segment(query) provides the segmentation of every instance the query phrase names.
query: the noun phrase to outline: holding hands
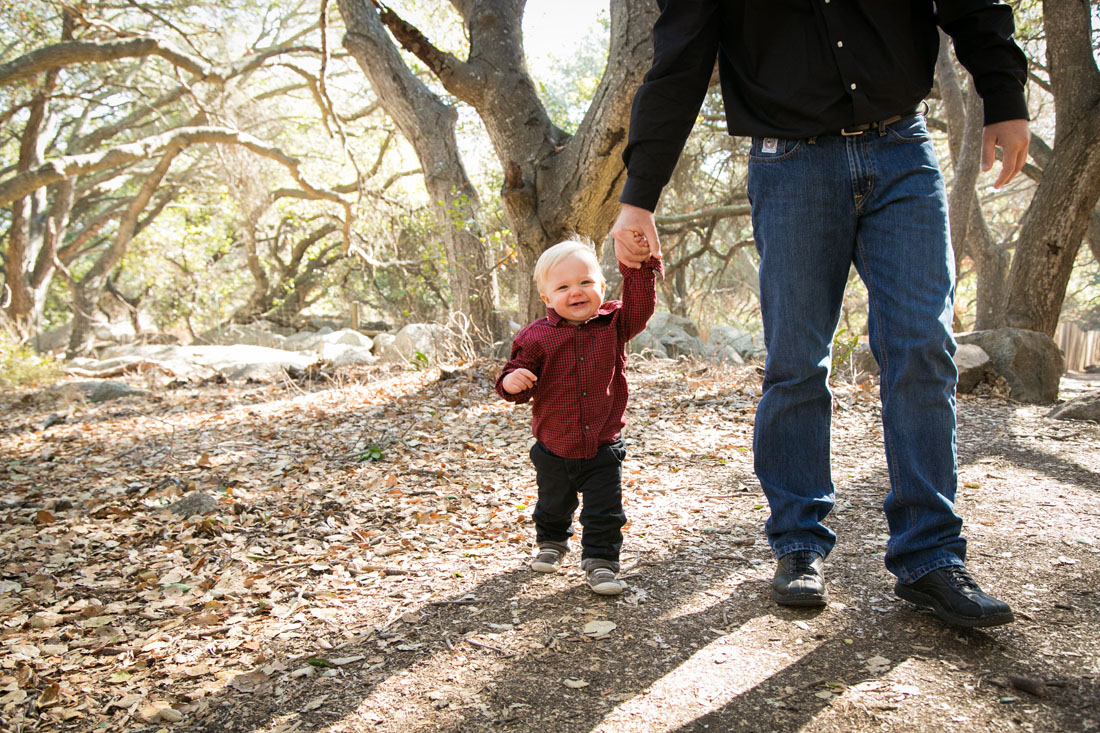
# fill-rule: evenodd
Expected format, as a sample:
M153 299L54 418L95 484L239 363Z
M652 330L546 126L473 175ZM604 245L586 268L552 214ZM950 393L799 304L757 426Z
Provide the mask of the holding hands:
M623 204L611 232L615 242L615 251L618 261L629 268L637 269L651 257L661 258L661 251L653 213L645 209L627 204Z

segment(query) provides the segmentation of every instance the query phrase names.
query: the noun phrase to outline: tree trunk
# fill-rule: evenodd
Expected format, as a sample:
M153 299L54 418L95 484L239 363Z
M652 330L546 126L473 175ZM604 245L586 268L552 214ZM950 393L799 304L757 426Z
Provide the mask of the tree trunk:
M415 150L424 174L425 183L447 252L453 310L464 313L475 331L491 343L502 331L496 314L496 295L493 290L492 265L480 236L480 199L465 170L458 148L456 133L457 112L431 92L407 67L391 41L377 9L364 0L340 0L339 8L347 28L344 45L358 62L386 111Z
M138 219L156 191L180 149L174 148L163 155L154 168L146 177L139 192L131 201L125 214L120 220L117 232L111 246L102 252L86 275L79 280L69 279L73 302L73 322L67 354L70 359L90 351L94 335L92 315L103 292L110 273L122 259L138 227Z
M949 197L949 215L957 272L961 272L960 266L964 256L969 255L975 264L977 300L975 330L997 327L1002 316L1009 261L1008 249L996 243L986 221L976 189L976 183L980 170L983 106L971 83L964 92L950 53L950 45L946 35L941 32L941 42L936 71L948 125L948 146L953 161L954 177Z
M504 175L502 198L507 218L517 241L520 272L517 287L521 315L529 320L545 312L530 281L535 259L549 245L576 233L599 242L605 238L618 209L617 197L626 173L621 158L633 95L651 61L651 33L658 11L656 3L612 0L609 60L595 95L576 134L571 136L552 124L525 66L521 28L524 3L513 0L453 0L467 27L471 50L465 62L436 48L421 33L387 8L377 14L372 0L341 0L340 5L349 33L345 43L367 73L385 104L424 105L422 87L400 83L407 71L385 36L368 22L382 21L402 46L422 60L451 94L475 108L483 121ZM415 141L434 128L421 125L420 133L397 120L404 134ZM444 161L455 171L461 170L461 160ZM357 39L370 36L370 44Z
M67 221L67 211L62 215L53 217L54 227L45 226L45 213L48 203L47 193L43 188L29 192L13 201L8 246L4 257L5 279L10 295L6 310L7 314L17 330L25 336L30 335L40 316L40 305L45 299L44 291L53 270L53 257L46 257L46 268L42 268L41 253L51 254L56 241L50 235L56 235L62 221ZM57 85L58 69L52 68L45 73L42 83L30 104L28 118L21 138L16 175L28 172L42 163L43 132L47 119L49 101ZM71 37L74 23L71 11L63 10L62 39L67 42ZM71 207L71 186L60 190L59 194ZM40 296L36 292L36 287L44 290Z
M1045 168L1034 197L1024 217L1010 273L1005 325L1042 332L1052 336L1056 327L1075 258L1100 195L1100 81L1100 72L1093 54L1090 19L1090 4L1076 0L1045 0L1043 7L1048 63L1055 104L1055 140L1050 162Z

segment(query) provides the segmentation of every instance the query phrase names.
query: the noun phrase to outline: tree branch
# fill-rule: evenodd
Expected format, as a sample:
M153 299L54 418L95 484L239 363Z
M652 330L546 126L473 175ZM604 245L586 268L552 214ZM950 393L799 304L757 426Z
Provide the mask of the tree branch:
M707 208L683 214L669 215L662 215L655 217L656 225L661 226L667 226L692 222L713 218L718 219L750 215L750 206L746 204L740 204Z
M479 75L475 74L472 66L453 55L438 48L415 26L401 18L390 8L378 0L367 0L379 12L379 18L402 47L422 61L443 84L446 89L464 101L471 102L471 96L482 86Z
M210 78L223 81L206 62L174 49L157 39L149 37L140 37L126 40L101 42L93 41L66 41L37 49L0 66L0 86L6 86L33 76L41 72L80 63L103 62L127 58L158 56L202 79Z

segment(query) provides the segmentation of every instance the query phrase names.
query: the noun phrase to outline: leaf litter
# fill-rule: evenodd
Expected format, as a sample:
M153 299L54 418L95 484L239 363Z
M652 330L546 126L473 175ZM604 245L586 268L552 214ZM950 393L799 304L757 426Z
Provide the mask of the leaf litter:
M464 364L453 371L344 370L325 382L157 386L149 393L95 406L51 391L5 393L0 433L3 564L0 590L0 727L6 730L406 730L507 724L530 730L670 730L703 714L724 730L751 730L762 719L779 726L859 729L910 722L924 701L937 699L991 725L1023 714L1034 728L1095 725L1099 651L1085 622L1100 604L1085 578L1097 578L1096 484L1095 425L1052 431L1040 412L993 395L960 401L961 506L976 553L970 562L1019 609L1017 625L992 632L956 632L892 599L881 566L885 527L878 510L884 487L876 397L859 385L835 387L834 472L842 497L832 521L842 538L827 568L835 601L820 616L776 608L766 597L772 561L760 531L767 506L751 472L751 424L758 392L759 370L640 361L632 367L623 489L629 517L623 560L631 591L616 600L592 599L574 562L552 578L535 578L526 569L535 494L529 460L529 411L501 402L492 392L493 363ZM1030 708L1007 713L1017 702L989 686L1026 691Z

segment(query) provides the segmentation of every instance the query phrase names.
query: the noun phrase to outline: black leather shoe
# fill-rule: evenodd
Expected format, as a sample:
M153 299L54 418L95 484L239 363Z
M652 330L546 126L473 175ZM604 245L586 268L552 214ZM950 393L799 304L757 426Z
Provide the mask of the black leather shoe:
M1010 623L1015 620L1009 605L984 593L963 566L949 566L932 571L910 584L896 583L894 590L896 595L916 605L932 609L940 619L952 624L964 627L986 627Z
M787 606L810 607L819 607L827 605L828 596L823 575L823 559L821 555L807 550L801 550L784 555L779 559L773 581L772 595L776 603Z

